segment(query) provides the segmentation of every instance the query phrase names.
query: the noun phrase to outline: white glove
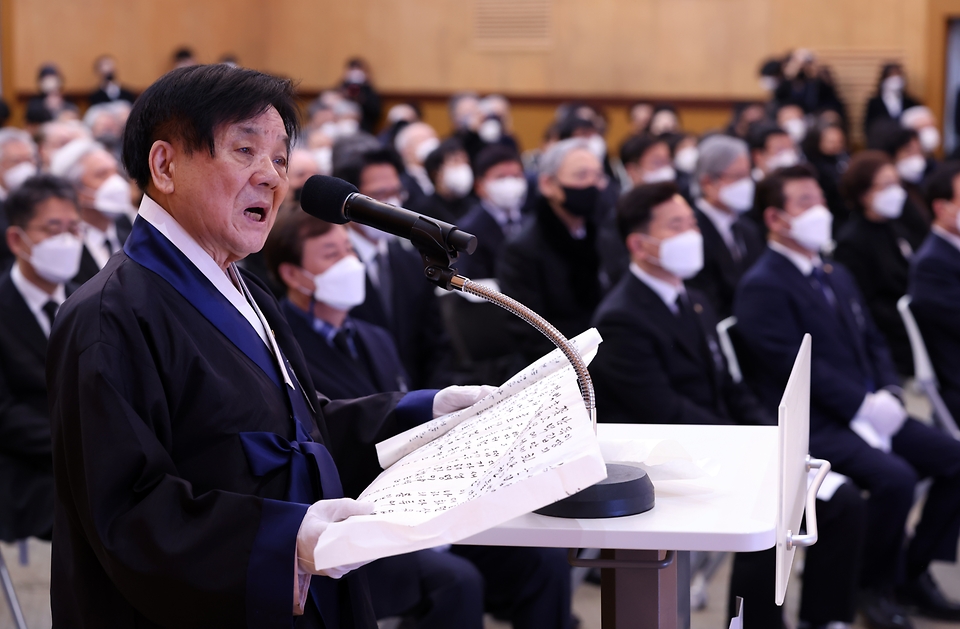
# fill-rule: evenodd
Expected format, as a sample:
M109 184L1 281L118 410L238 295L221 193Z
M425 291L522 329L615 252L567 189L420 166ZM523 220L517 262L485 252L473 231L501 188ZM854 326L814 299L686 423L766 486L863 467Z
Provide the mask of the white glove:
M906 420L908 415L901 402L887 390L881 390L874 393L868 393L849 426L871 446L889 452L891 448L891 439L901 428Z
M485 385L477 386L451 386L441 390L435 395L433 403L433 417L436 418L471 406L496 390L496 387Z
M297 538L297 555L300 568L303 572L337 579L369 562L364 562L320 570L315 569L315 551L319 538L331 523L342 521L352 516L373 514L376 506L372 503L356 501L348 498L318 501L309 507L300 527Z

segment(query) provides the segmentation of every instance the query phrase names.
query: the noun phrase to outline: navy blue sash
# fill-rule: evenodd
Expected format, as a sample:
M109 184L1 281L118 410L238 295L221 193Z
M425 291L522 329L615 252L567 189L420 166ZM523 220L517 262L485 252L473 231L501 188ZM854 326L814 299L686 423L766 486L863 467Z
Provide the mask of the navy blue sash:
M266 345L250 324L230 302L186 256L150 223L138 216L123 249L129 258L163 278L270 378L279 387L287 393L292 418L295 424L296 440L291 442L273 432L244 432L239 434L252 474L261 476L289 467L289 482L286 500L311 505L318 494L324 499L343 498L343 491L335 463L324 445L313 440L306 428L311 416L302 387L291 388L284 383L277 363ZM327 627L339 627L339 610L336 584L332 579L311 579L310 591ZM288 372L298 386L295 373L285 356L281 356Z

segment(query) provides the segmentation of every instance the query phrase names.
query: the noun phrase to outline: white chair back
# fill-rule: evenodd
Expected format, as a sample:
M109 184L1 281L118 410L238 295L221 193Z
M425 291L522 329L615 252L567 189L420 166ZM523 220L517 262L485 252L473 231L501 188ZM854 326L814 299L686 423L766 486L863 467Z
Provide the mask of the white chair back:
M717 332L721 349L727 362L727 367L732 379L736 383L740 383L743 379L742 373L729 331L737 322L737 317L731 316L717 323Z

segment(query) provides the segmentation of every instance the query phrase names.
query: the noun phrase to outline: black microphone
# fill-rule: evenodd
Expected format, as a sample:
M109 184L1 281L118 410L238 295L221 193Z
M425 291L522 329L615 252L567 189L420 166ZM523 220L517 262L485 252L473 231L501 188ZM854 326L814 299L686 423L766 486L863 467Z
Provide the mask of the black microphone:
M477 246L477 238L455 226L409 210L380 202L361 194L355 186L344 180L329 176L313 175L305 183L301 191L300 204L303 210L312 216L331 223L342 224L352 221L413 241L416 245L426 238L448 250L472 254Z

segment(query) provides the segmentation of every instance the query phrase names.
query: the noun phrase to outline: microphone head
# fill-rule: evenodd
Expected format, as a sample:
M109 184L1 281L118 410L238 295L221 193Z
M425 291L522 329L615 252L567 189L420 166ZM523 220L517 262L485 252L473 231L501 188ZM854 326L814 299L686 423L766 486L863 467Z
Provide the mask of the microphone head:
M358 188L346 181L335 177L320 175L314 175L307 180L302 189L300 201L301 208L310 215L330 223L341 224L350 222L344 213L344 205L347 199L351 194L358 193Z

